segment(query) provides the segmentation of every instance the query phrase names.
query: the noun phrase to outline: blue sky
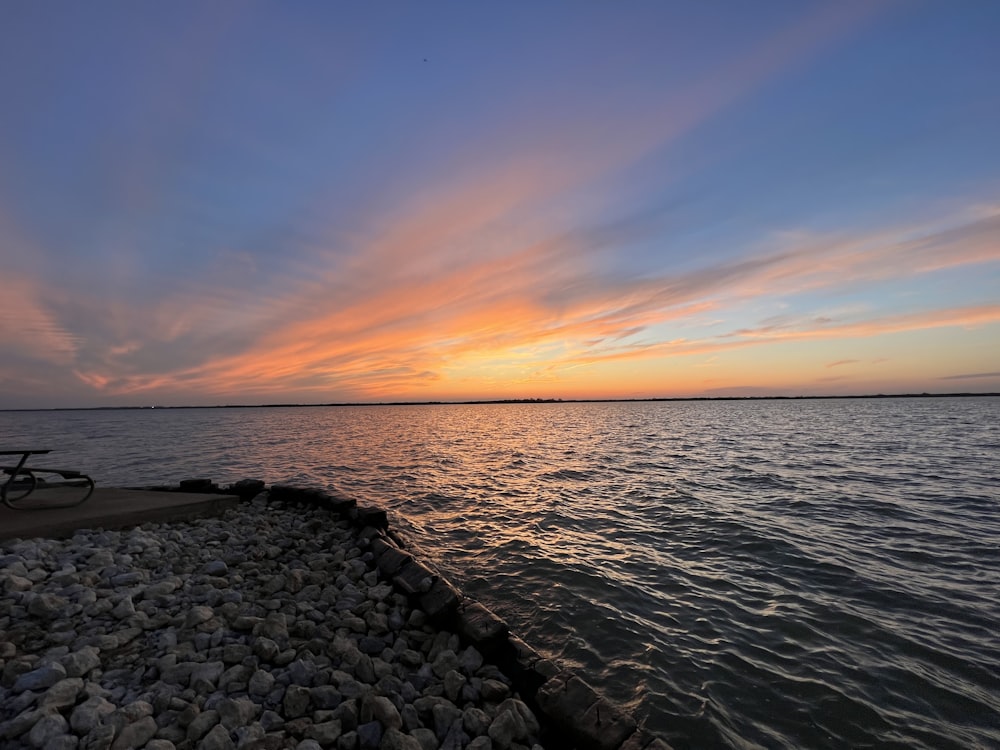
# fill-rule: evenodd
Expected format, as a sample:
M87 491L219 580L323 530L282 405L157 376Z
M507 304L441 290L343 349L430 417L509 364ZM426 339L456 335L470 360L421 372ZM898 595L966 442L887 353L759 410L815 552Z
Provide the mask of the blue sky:
M0 244L7 291L0 299L0 407L408 400L508 397L618 397L1000 390L1000 93L1000 6L990 2L738 3L169 3L55 2L12 5L0 30Z

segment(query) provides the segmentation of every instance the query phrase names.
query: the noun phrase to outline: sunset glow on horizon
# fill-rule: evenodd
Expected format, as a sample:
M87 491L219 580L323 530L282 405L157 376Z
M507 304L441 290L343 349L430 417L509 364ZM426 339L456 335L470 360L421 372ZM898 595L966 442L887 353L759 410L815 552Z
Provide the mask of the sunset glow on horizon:
M1000 5L989 3L801 3L322 4L59 2L10 6L0 29L0 258L4 264L0 300L0 408L224 404L984 392L1000 392L1000 45Z

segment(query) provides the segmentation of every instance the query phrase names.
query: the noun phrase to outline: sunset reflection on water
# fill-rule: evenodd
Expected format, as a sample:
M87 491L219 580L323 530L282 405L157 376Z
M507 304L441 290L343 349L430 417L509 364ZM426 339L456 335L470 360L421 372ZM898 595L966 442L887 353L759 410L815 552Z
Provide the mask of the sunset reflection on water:
M1000 398L760 402L520 404L206 410L147 410L135 412L0 414L9 440L65 445L61 460L87 467L104 485L172 482L195 473L223 482L249 477L327 487L390 510L392 520L417 553L504 618L512 630L548 656L581 670L612 699L629 707L680 748L755 743L766 746L839 747L879 744L887 725L910 747L999 746L1000 734L987 717L1000 715L1000 681L981 667L998 659L993 634L1000 612L995 593L1000 577L995 545L1000 532L996 451L1000 450ZM931 716L920 695L934 696Z

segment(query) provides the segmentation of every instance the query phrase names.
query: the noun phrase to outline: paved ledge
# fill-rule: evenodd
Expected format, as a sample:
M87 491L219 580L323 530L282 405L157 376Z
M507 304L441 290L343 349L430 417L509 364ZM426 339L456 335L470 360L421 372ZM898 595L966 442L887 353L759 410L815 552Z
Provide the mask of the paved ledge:
M57 538L72 536L75 531L85 528L119 529L150 522L176 521L221 513L239 502L238 495L154 491L137 489L97 488L89 499L81 505L65 508L45 508L49 504L63 502L74 492L80 497L80 490L72 488L37 489L30 499L38 510L13 510L0 503L0 540L39 537Z

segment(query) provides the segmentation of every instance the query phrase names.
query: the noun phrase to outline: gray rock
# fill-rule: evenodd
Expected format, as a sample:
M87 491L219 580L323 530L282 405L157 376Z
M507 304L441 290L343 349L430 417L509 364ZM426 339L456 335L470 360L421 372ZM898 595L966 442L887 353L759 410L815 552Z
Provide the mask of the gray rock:
M138 637L143 634L143 629L139 627L129 627L117 631L114 637L115 637L118 647L123 646L129 643Z
M394 608L387 614L387 622L389 629L393 632L397 632L401 630L405 627L405 620L403 614L398 608Z
M351 700L344 702L333 711L331 718L340 721L345 732L356 730L358 726L358 707L355 701Z
M404 733L398 729L394 728L389 728L384 734L380 746L380 750L423 750L420 742L414 737Z
M189 703L188 705L181 709L177 716L177 725L187 729L190 725L201 712L201 707L196 703Z
M66 599L52 594L44 593L32 597L27 606L28 613L38 618L46 620L55 619L59 617L63 609L65 609L69 603Z
M224 576L228 571L228 566L224 561L216 559L205 564L202 569L202 573L209 576L218 577Z
M162 668L160 672L160 679L164 682L183 686L187 685L190 681L192 671L197 664L194 662L181 662Z
M458 669L460 665L458 658L454 651L450 649L443 649L433 661L432 668L434 673L437 677L442 678L450 671Z
M157 725L155 719L151 716L146 716L123 727L115 738L111 746L112 750L130 750L143 747L148 741L154 737L157 731Z
M152 716L154 710L152 705L148 701L140 700L135 700L119 708L104 721L115 728L117 734L127 725L137 722L141 719Z
M350 731L342 734L337 742L337 750L359 750L359 739L356 731Z
M470 646L463 650L459 657L459 664L461 669L466 675L472 676L482 667L484 660L482 655L474 646Z
M146 743L144 750L176 750L176 746L174 742L167 739L155 738Z
M457 701L461 693L461 690L466 681L464 676L456 670L451 670L444 675L444 688L445 696L453 703Z
M116 732L115 727L109 724L101 724L89 732L85 739L85 747L89 750L110 750Z
M486 735L491 724L491 720L488 714L483 710L477 707L470 706L463 711L463 727L467 734L474 738Z
M74 732L81 736L87 734L102 721L103 717L110 715L115 711L115 706L100 695L94 695L73 709L69 719L70 725Z
M146 599L155 599L161 597L167 597L177 590L179 585L179 581L175 579L167 579L150 584L143 591L143 597Z
M275 666L282 667L291 663L296 658L296 651L290 648L281 652L274 658L273 662Z
M266 732L278 731L284 727L285 721L281 715L271 710L265 710L262 714L259 722Z
M111 613L116 619L125 620L135 615L136 613L134 603L130 595L125 595L112 610Z
M223 647L223 651L222 658L223 662L230 665L243 663L242 662L253 653L248 645L240 643L231 643Z
M416 709L411 703L405 703L400 710L400 714L402 722L402 730L406 732L411 732L412 730L423 726Z
M253 668L237 664L226 670L220 677L218 681L218 689L227 693L241 693L247 691L248 687L248 683L254 672Z
M270 693L274 686L275 680L274 676L268 671L264 670L257 670L251 677L248 684L248 691L250 695L257 696L265 696Z
M0 738L4 738L9 740L16 739L30 730L40 718L47 713L37 709L30 709L21 712L5 722L0 723Z
M316 723L306 730L306 737L315 740L323 747L329 747L334 745L342 734L342 727L340 722L336 720L331 720L326 722Z
M306 712L308 708L310 700L310 693L308 688L298 685L289 685L285 692L283 702L284 714L286 718L295 718L303 716Z
M280 651L277 643L272 639L265 637L259 637L254 642L252 648L254 654L259 657L261 661L268 663L272 663Z
M39 702L39 708L53 708L59 710L73 706L84 687L84 682L80 677L66 678L56 683L48 689Z
M355 674L359 680L367 684L373 684L376 680L376 676L373 661L367 654L362 654L355 667Z
M251 616L241 615L232 621L232 627L238 631L251 631L263 622L263 618Z
M466 750L493 750L493 744L491 739L486 734L475 738L467 745Z
M318 668L314 662L301 659L297 659L288 665L288 672L293 684L308 687L313 685Z
M3 714L11 716L15 716L25 711L33 708L37 708L38 694L32 691L26 691L17 695L2 703ZM0 735L3 735L3 725L0 723Z
M342 624L354 633L363 634L367 632L368 627L366 622L363 618L351 615L345 615L342 619Z
M380 654L386 646L385 642L380 638L369 636L364 636L358 640L358 647L364 654L373 655Z
M231 734L235 735L235 739L237 750L250 747L261 747L261 740L265 739L266 733L260 722L255 722L250 725L236 728Z
M220 717L218 711L210 709L202 712L193 718L187 728L186 736L189 741L196 742L201 739L214 727L219 723Z
M125 588L136 585L142 582L143 578L143 574L138 571L132 571L121 573L111 577L110 582L113 587L118 588Z
M196 682L201 681L206 682L213 690L216 686L219 679L225 670L225 666L223 662L219 661L211 661L202 663L195 663L192 668L190 674L190 682L193 688Z
M260 707L248 698L228 699L220 700L216 707L220 717L220 724L230 730L249 724L259 713Z
M416 650L410 649L406 649L399 653L399 661L405 666L411 668L419 668L424 662L422 654Z
M441 744L441 750L461 750L469 743L469 737L464 731L461 720L456 720L449 729Z
M383 731L381 724L377 721L372 721L358 725L357 732L361 750L378 750L381 742Z
M421 750L438 750L440 743L434 731L428 728L421 727L411 730L409 734L417 740L421 746Z
M376 611L370 611L366 613L364 618L370 632L375 635L380 635L388 632L389 628L387 615Z
M310 694L311 704L317 709L322 710L333 709L340 705L343 699L342 695L334 685L321 685L310 689Z
M213 609L209 606L199 605L191 608L186 615L184 623L184 628L194 628L212 619L215 614Z
M508 686L502 682L494 679L487 679L482 682L481 694L483 699L488 702L499 703L505 699L510 695L510 690Z
M499 705L498 709L498 713L508 710L513 711L523 720L526 728L526 734L519 735L519 739L528 739L530 735L537 735L540 730L540 724L531 709L521 700L514 698L509 698Z
M168 724L167 726L161 727L158 731L155 739L166 741L173 745L187 746L186 731L175 724Z
M18 677L13 687L13 692L18 693L28 690L38 691L47 689L68 676L65 669L60 663L45 665L24 673Z
M382 696L368 695L363 700L359 718L361 722L378 721L384 729L402 729L402 720L399 712L388 697Z
M519 738L526 735L526 728L523 720L516 711L506 710L499 713L490 725L488 732L488 736L499 750L507 750Z
M67 677L83 677L93 669L100 666L101 662L99 650L93 646L85 646L77 651L71 652L61 659L61 663L66 671Z
M446 701L434 704L432 709L433 725L436 736L443 742L451 728L453 724L460 721L462 717L462 711L452 704Z
M17 575L9 575L5 580L5 592L20 592L29 591L33 586L32 581L25 577Z
M269 613L261 625L261 630L260 635L273 640L280 645L288 640L288 633L287 626L284 615L279 613ZM283 577L277 576L274 578L281 578L283 583Z
M59 737L65 735L69 732L69 724L63 716L56 712L44 712L33 725L27 735L28 742L35 748L46 748Z
M236 745L232 740L228 730L219 723L207 733L198 746L199 750L236 750Z

